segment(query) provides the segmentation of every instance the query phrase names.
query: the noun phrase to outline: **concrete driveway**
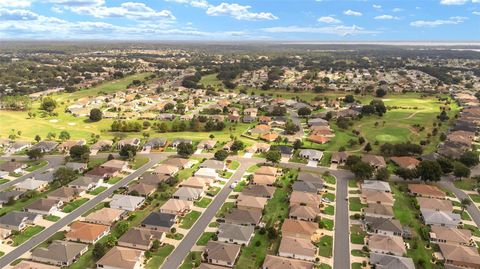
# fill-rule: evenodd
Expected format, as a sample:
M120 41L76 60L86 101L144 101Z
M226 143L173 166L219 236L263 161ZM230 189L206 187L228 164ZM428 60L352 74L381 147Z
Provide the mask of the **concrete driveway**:
M307 162L306 166L311 167L317 167L318 165L318 161L308 161L308 164Z

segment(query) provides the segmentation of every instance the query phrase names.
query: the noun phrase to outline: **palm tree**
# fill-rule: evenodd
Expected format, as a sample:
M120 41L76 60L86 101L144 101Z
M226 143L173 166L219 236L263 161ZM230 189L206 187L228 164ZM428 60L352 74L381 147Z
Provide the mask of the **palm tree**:
M471 200L469 198L465 198L461 200L461 204L462 212L463 213L466 208L471 205Z

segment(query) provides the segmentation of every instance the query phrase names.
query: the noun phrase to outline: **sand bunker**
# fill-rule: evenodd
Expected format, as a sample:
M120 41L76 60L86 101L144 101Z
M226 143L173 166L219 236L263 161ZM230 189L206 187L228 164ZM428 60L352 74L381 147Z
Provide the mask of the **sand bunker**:
M77 125L75 124L77 123L69 122L68 125L73 126Z
M53 123L57 123L59 121L56 119L51 119L53 120L49 120L49 122Z

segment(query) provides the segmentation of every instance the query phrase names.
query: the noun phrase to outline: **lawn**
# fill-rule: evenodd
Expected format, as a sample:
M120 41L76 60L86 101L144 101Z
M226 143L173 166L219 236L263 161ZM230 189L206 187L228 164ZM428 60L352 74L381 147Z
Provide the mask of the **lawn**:
M324 235L320 240L320 241L315 243L319 250L319 255L323 257L332 257L332 250L333 240L332 236Z
M157 251L152 253L152 258L148 260L148 261L145 267L147 269L157 269L162 265L164 261L170 254L173 250L174 246L167 244L162 245Z
M194 202L194 205L198 207L204 208L209 207L207 206L211 203L212 199L205 197L204 196L201 200L197 201Z
M60 220L60 217L52 215L45 216L44 214L43 219L53 222L57 222L56 221Z
M323 175L323 179L324 179L326 183L333 185L337 184L336 183L336 180L334 176L332 175Z
M216 215L219 219L220 218L224 217L227 212L231 210L234 206L234 203L232 202L225 202L217 213Z
M354 269L362 269L363 268L361 263L352 263L351 268Z
M243 180L239 182L235 187L233 191L236 192L241 192L247 185L247 183Z
M201 213L201 212L196 211L192 211L183 217L181 217L181 221L179 227L183 229L190 229L199 217L200 217Z
M256 171L260 166L258 165L253 165L249 167L246 171L248 173L252 173Z
M47 165L48 163L48 161L44 160L36 160L34 161L29 161L27 162L28 168L24 169L27 170L25 171L32 172L38 169Z
M98 166L106 162L107 160L107 158L97 157L95 158L90 158L87 164L88 168L93 168Z
M1 185L10 181L10 180L2 178L0 178L0 185Z
M205 192L206 194L207 195L212 197L218 194L218 192L222 189L218 187L209 187L209 189Z
M469 179L465 179L454 181L454 185L458 188L464 190L470 191L475 189L477 185L477 180L471 178Z
M362 228L360 225L352 225L350 229L351 231L351 243L355 244L359 244L363 245L365 242L365 238L367 234Z
M87 198L81 198L76 200L75 200L66 204L62 209L62 212L69 213L73 211L88 201L90 200Z
M324 152L324 153L321 160L320 160L319 164L320 166L329 167L331 165L331 161L332 153L330 152Z
M332 205L328 205L324 208L323 209L324 214L330 215L334 215L335 209Z
M115 176L117 177L112 177L107 180L106 183L111 184L113 185L117 183L124 178L120 176Z
M97 195L106 190L108 188L106 187L101 186L99 187L98 187L94 189L91 191L89 191L89 194L93 195Z
M332 231L333 231L334 225L334 221L330 219L326 218L322 218L320 222L320 228L323 227L327 230Z
M267 233L261 234L257 231L248 246L244 247L241 252L241 254L234 268L239 269L255 269L260 268L267 254L267 248L268 250L270 240L268 238Z
M285 172L277 182L278 186L274 193L273 197L268 201L265 207L264 212L265 212L262 218L263 222L265 222L267 227L273 226L276 221L282 221L288 217L288 197L290 193L293 182L296 179L298 171L294 170L286 170Z
M350 197L349 200L349 210L351 211L360 212L362 208L364 208L368 206L366 205L361 203L361 202L359 197Z
M351 250L352 257L353 256L360 257L364 257L368 256L368 253L362 250L356 249L355 249Z
M212 239L215 234L214 232L204 232L200 237L197 242L196 244L200 246L204 246Z
M232 160L228 166L228 169L232 170L236 170L240 165L241 164L237 161L233 160L233 162Z
M182 240L184 236L183 234L179 233L169 233L165 236L168 238L176 240Z
M335 202L335 194L331 193L326 193L322 195L322 198L325 198L333 202L334 200Z
M479 203L480 203L480 195L478 194L469 194L470 198L474 201L472 202Z
M57 232L45 241L38 245L36 248L45 247L45 248L49 246L53 241L58 240L63 240L65 237L66 232L62 231L58 231L60 232Z
M189 269L196 268L200 265L202 258L202 252L198 251L193 251L188 254L183 263L179 268L180 269Z
M130 164L133 170L135 170L139 169L139 168L149 162L149 158L145 156L136 156L133 162L131 163Z
M351 179L349 180L348 181L348 187L351 188L358 188L358 181L356 180Z
M28 227L24 230L18 234L12 236L13 243L12 246L16 246L20 245L35 235L39 233L43 230L45 229L45 227L39 226L35 225L37 226L32 226Z
M474 236L480 237L480 229L477 227L473 225L467 224L463 224L463 228L466 229L470 230Z
M462 220L465 220L470 221L471 219L471 218L467 211L465 209L462 213L462 210L461 210L456 209L452 212L460 215Z

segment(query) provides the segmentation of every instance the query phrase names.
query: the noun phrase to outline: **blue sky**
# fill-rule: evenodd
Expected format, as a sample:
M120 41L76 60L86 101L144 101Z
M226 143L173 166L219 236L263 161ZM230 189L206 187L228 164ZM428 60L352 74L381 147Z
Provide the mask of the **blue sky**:
M357 41L480 41L480 0L283 0L155 0L0 0L0 39L47 39L51 40L86 39L151 40L236 40L247 41L256 40Z

